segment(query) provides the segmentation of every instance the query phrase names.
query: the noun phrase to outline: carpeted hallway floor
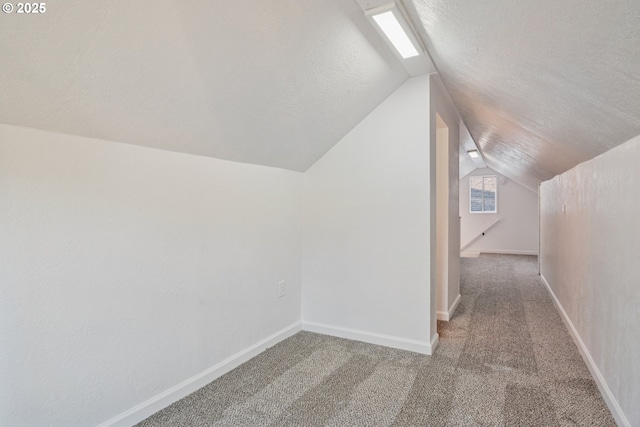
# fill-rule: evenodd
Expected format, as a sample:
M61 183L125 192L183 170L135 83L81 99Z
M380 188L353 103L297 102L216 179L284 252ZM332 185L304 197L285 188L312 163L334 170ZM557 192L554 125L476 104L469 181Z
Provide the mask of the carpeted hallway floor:
M483 254L478 258L461 258L461 302L451 322L439 322L440 345L432 357L305 332L298 333L189 396L140 423L140 427L171 426L547 426L616 426L614 421L551 300L537 276L537 257Z

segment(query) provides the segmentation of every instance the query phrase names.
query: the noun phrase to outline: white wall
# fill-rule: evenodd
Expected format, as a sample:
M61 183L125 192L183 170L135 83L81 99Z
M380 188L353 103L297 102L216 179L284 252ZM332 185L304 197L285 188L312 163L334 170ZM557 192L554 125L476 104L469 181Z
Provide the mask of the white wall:
M453 314L460 300L460 258L459 183L460 118L438 75L430 75L430 98L431 148L433 157L438 141L437 116L438 114L448 128L447 134L448 140L448 164L446 168L448 177L448 191L447 200L438 200L438 204L432 203L432 215L437 206L442 209L441 213L449 216L443 223L445 228L446 244L439 247L431 246L433 256L440 250L447 250L446 263L446 287L432 287L431 326L434 331L437 326L437 318L448 321ZM438 168L432 161L431 166L431 179L437 181L435 174ZM431 221L431 232L437 234L438 221ZM446 207L441 206L442 202L447 203ZM430 191L438 191L433 186ZM434 303L438 300L439 304Z
M0 406L0 426L95 426L166 390L300 320L302 174L275 169L2 125L0 129ZM287 296L277 299L277 281L286 280Z
M448 310L449 246L449 136L449 132L446 124L439 119L437 120L436 141L436 269L437 303L437 312L440 317L445 317Z
M482 168L474 171L468 176L464 177L460 180L460 190L461 244L464 246L498 218L503 219L485 234L466 247L463 252L476 252L526 254L537 254L539 245L538 198L537 194L489 168ZM498 176L498 208L496 214L484 213L469 213L469 176L493 175Z
M408 80L304 174L304 235L302 316L306 329L425 352L430 352L430 340L436 329L430 329L430 209L429 172L430 157L429 138L429 79L425 76Z
M640 261L640 203L638 187L640 183L640 136L553 179L541 184L541 272L556 298L577 342L620 425L640 426L640 366L638 362L640 351Z

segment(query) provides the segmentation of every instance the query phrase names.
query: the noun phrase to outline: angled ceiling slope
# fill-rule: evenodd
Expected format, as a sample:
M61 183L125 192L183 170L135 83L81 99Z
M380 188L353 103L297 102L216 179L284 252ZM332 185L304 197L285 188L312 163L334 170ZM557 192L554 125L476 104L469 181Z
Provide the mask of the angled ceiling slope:
M462 117L489 166L529 188L536 189L539 182L547 179L624 142L640 133L640 3L636 0L598 1L594 2L542 0L527 2L519 0L492 0L479 2L459 0L411 0L423 26L419 29L435 64Z
M299 0L257 1L253 0L170 2L116 0L108 1L69 0L47 4L46 13L36 16L3 14L0 29L0 56L3 63L0 82L0 123L16 125L289 169L303 172L409 77L404 69L373 28L355 0Z
M460 143L459 156L460 161L459 164L459 178L461 179L477 169L486 167L487 166L480 154L476 158L472 158L468 153L470 151L477 151L477 148L468 130L465 125L461 123L459 126Z

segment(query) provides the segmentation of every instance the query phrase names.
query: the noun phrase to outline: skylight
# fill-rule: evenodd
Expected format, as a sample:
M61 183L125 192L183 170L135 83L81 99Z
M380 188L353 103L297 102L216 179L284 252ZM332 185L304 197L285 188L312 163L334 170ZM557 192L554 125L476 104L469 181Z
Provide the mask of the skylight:
M397 19L393 11L389 10L389 11L376 15L372 15L373 19L380 28L387 38L399 53L403 59L405 59L419 55L418 51Z

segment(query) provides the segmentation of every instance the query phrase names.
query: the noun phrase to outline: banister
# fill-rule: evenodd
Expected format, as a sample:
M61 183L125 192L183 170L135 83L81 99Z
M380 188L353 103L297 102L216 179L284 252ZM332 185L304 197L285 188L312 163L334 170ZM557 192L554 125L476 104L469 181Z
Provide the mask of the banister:
M476 240L485 234L488 230L492 228L504 218L498 218L483 230L480 232L464 245L460 248L461 251L468 247L470 245Z

